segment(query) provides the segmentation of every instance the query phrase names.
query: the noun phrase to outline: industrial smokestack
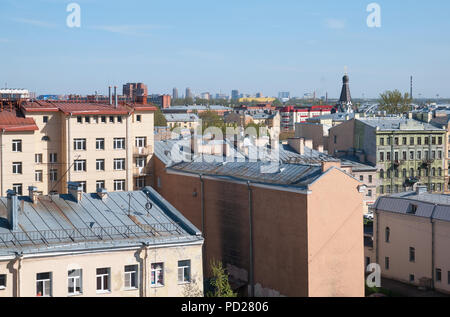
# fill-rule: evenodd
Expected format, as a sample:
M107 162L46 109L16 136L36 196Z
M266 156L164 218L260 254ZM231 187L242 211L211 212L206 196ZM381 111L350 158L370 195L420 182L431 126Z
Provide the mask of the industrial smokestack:
M115 108L119 107L118 106L118 99L117 90L117 86L114 86L115 103Z
M109 88L109 105L112 105L112 90L111 92L112 87L110 85Z

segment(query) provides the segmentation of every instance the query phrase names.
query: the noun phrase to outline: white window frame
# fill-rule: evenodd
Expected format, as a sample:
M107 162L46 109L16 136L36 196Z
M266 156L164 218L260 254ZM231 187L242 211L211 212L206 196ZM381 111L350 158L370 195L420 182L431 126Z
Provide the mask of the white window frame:
M187 284L191 283L191 261L189 260L181 260L183 261L178 261L178 284ZM188 279L185 279L186 275L185 277L186 270L188 270ZM182 278L180 280L180 273ZM182 265L184 264L189 264L187 265Z
M138 148L145 148L147 144L147 137L136 137L135 142L135 146Z
M43 182L43 172L42 170L38 170L36 171L35 172L35 181L41 183Z
M97 159L96 162L96 171L105 171L105 159Z
M99 293L110 293L111 291L111 268L99 268L97 269L96 270L96 292ZM107 273L98 273L98 270L107 270ZM100 278L101 283L101 287L99 290L98 286L98 282ZM105 290L105 278L108 280L106 280L107 284L107 288Z
M7 275L5 274L0 274L0 290L5 290L7 286Z
M87 165L86 160L75 160L74 163L74 171L77 172L86 172L87 168Z
M74 140L74 151L86 151L87 147L86 146L86 139L84 138L75 139Z
M114 191L125 191L125 189L126 181L124 180L114 180ZM122 188L119 188L120 187Z
M164 285L164 263L152 263L151 266L151 287L163 287ZM160 278L162 279L158 279L159 275L163 276ZM160 282L161 280L161 284Z
M22 152L22 140L13 140L12 143L12 152L18 153Z
M114 138L113 145L114 150L125 150L126 148L125 143L125 138Z
M73 270L69 270L68 273L68 295L71 296L81 295L83 293L82 284L82 269L75 269ZM73 291L71 293L70 288L73 287ZM78 288L79 290L76 289Z
M14 162L12 163L13 169L13 174L18 175L24 174L23 173L23 166L22 162Z
M103 188L101 189L105 189L105 181L103 180L97 180L96 183L96 189Z
M43 155L41 153L37 153L36 155L35 153L35 163L38 164L42 164L43 162Z
M36 276L36 296L38 296L38 290L39 284L42 284L42 293L41 297L51 297L52 295L52 273L50 272L47 272L43 273L37 273ZM38 276L43 274L47 274L50 276L47 278L39 278ZM47 291L48 289L48 293L47 295Z
M97 138L96 141L96 150L105 150L105 139L103 138Z
M50 153L49 158L49 163L57 163L57 153Z
M50 180L51 181L57 181L58 179L58 170L56 169L51 169L49 174Z
M85 181L82 181L78 182L81 188L82 188L82 192L87 193L87 182Z
M16 195L23 195L23 184L22 184L16 183L18 184L13 184L13 186L12 186L14 191L18 194ZM17 189L21 188L20 189L20 190Z
M138 289L138 265L128 265L124 267L124 289L127 290L134 290Z
M145 187L145 177L137 177L136 180L135 185L137 189L141 189Z
M122 171L126 169L125 159L114 159L114 170L117 171Z

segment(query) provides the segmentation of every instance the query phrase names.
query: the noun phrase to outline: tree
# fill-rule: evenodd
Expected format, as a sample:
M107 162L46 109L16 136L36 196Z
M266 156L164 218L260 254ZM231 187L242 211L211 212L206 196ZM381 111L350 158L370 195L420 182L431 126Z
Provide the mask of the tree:
M279 99L275 99L272 104L272 106L276 107L279 108L277 107L282 107L283 105L280 101Z
M405 92L404 96L398 89L393 91L387 91L381 94L380 93L379 110L388 112L386 114L401 114L405 113L409 111L412 100L409 94Z
M237 297L237 294L233 292L229 283L228 275L223 267L223 264L219 261L212 260L210 266L212 272L212 276L209 282L209 285L212 290L207 293L207 297Z
M154 126L167 126L167 122L164 115L160 109L158 108L154 115Z

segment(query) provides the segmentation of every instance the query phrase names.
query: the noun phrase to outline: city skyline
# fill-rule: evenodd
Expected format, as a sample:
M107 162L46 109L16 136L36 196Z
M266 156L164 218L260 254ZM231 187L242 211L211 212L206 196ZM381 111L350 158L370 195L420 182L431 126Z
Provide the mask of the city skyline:
M366 24L368 2L355 0L337 4L329 0L325 0L318 4L289 0L282 3L248 1L244 3L237 1L214 3L202 0L186 3L180 1L154 2L131 1L126 3L81 0L77 1L81 8L81 28L68 28L66 24L68 2L47 0L17 2L8 0L3 6L0 24L4 32L0 39L0 58L5 61L0 82L1 87L26 88L39 94L92 94L96 91L106 96L108 85L119 86L127 82L142 82L149 86L149 93L171 93L174 86L182 90L189 86L195 95L206 91L230 95L232 90L237 89L243 93L254 94L260 91L267 96L277 96L280 91L289 91L293 97L316 91L317 97L328 95L330 99L339 97L342 76L347 68L354 97L376 98L382 91L397 89L409 93L409 77L414 75L414 97L450 97L445 78L450 71L449 44L442 40L450 28L450 23L445 16L450 3L436 0L436 7L417 1L411 1L406 5L389 1L378 1L382 10L382 28L369 28ZM238 14L229 15L229 8L233 8ZM262 19L270 12L271 20Z

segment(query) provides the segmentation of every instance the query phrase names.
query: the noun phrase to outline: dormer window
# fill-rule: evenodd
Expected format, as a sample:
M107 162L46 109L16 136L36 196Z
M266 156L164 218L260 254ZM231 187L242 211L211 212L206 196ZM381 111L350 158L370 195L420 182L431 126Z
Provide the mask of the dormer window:
M411 214L415 215L417 212L418 206L414 204L411 204L409 208L409 209L408 213Z

